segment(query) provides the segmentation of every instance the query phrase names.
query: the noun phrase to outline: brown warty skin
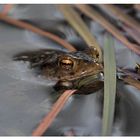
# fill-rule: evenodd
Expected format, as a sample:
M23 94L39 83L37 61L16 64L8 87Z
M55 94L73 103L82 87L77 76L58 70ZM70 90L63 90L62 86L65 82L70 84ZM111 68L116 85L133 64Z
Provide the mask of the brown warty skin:
M30 62L31 69L32 68L34 68L40 71L40 74L44 75L47 78L57 79L57 81L58 81L54 87L56 90L69 89L78 89L78 93L84 94L88 94L93 93L103 87L103 69L102 64L99 64L97 58L98 58L96 50L92 49L90 49L83 51L69 52L65 52L57 50L53 50L41 49L43 50L30 51L21 53L14 56L14 60L19 61L26 61Z

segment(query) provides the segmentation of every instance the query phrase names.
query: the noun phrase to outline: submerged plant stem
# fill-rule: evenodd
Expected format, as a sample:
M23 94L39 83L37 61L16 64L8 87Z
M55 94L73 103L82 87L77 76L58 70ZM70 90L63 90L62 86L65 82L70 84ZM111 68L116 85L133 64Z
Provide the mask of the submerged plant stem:
M21 28L26 29L33 32L46 37L53 40L54 41L66 48L70 51L76 51L76 49L70 44L64 40L53 34L49 32L45 31L43 31L43 30L36 27L28 23L14 19L10 17L5 15L5 14L0 13L0 20L10 24Z
M115 37L119 40L127 47L136 53L140 55L140 48L139 46L128 41L120 32L114 25L109 22L98 12L94 9L87 5L77 4L79 5L76 5L77 8L86 15L93 20L99 23L100 24L109 32Z
M130 76L128 76L122 79L122 80L130 85L135 87L136 88L140 90L140 81L139 81L135 79Z
M118 7L111 4L104 4L100 5L100 6L105 8L119 20L121 21L133 29L134 29L140 33L140 24L134 19L130 16L126 14L119 8Z
M63 93L62 94L53 106L51 110L43 119L34 131L33 130L32 136L42 136L44 133L48 128L51 124L52 122L60 111L61 111L62 108L65 104L71 95L75 93L76 90L67 90Z
M9 13L12 8L13 8L14 4L4 4L3 7L2 13L6 15Z

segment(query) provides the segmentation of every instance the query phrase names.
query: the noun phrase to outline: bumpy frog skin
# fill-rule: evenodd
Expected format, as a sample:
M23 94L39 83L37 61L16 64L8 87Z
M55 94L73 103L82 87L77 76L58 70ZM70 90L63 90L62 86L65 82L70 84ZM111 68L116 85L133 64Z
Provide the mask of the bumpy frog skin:
M140 74L140 64L137 63L136 65L136 69L135 67L137 73Z
M101 64L97 63L96 55L96 51L95 50L91 50L72 52L66 52L55 50L51 50L43 49L41 50L25 52L19 54L15 56L14 55L14 60L19 61L21 61L19 60L31 62L30 63L31 68L37 68L40 72L43 75L47 77L45 78L54 78L58 80L57 84L55 85L55 89L59 90L64 89L79 89L79 92L86 94L92 93L102 88L103 87L103 83L102 74L103 68Z

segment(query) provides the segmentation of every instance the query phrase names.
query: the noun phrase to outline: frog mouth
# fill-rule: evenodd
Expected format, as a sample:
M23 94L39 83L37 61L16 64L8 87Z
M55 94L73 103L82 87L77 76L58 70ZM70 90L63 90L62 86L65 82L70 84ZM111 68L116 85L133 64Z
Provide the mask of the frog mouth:
M104 78L103 73L99 72L101 73L99 73L92 75L87 75L84 77L78 79L77 81L84 81L85 85L87 83L90 83L92 80L92 82L99 81L104 81Z
M82 78L75 81L74 83L76 86L76 88L80 89L80 88L84 86L84 87L88 87L89 85L93 85L93 84L97 85L97 83L100 83L104 81L104 78L103 73L97 73L99 74L89 75L85 77L82 77Z
M74 79L73 77L73 79L63 80L59 80L57 84L53 87L57 90L64 89L78 89L77 93L80 94L86 94L84 93L88 94L92 93L102 88L103 87L104 77L102 72L96 74L95 73L93 74L89 74L83 77L83 76L78 79L79 78Z
M80 74L82 75L71 76L70 78L70 76L63 78L59 79L62 81L74 81L83 79L87 78L85 79L89 78L92 79L90 78L98 80L103 81L104 79L103 71L99 71L95 73L96 72L91 71L91 72Z

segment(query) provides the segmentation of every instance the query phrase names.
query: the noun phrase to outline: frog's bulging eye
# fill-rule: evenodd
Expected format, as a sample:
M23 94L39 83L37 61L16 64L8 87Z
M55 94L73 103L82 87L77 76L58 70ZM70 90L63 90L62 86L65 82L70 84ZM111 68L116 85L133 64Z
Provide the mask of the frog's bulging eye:
M62 68L69 70L73 68L74 64L74 62L72 60L68 59L63 59L59 61L59 64L61 67Z

